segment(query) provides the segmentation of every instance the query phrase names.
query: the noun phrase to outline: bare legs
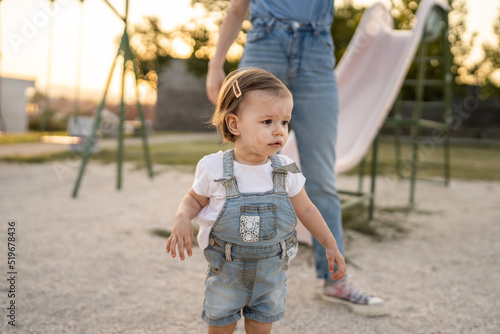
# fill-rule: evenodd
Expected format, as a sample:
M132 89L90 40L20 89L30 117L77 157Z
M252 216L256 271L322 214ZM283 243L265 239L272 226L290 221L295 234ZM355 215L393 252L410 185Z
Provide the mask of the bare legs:
M254 321L255 320L245 319L245 330L247 334L271 334L272 323L266 323ZM218 327L210 326L209 324L208 330L208 334L230 334L234 332L237 322L224 326Z

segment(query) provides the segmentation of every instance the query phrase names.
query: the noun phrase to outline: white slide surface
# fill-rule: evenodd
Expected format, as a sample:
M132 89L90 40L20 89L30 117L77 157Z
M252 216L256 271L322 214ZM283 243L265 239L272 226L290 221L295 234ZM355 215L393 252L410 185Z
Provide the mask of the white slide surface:
M440 20L441 16L435 9L449 10L448 4L442 0L423 0L420 4L416 14L416 19L412 30L395 30L393 26L393 19L388 9L382 3L377 3L366 10L354 35L335 71L338 85L339 103L338 128L336 146L336 157L335 172L340 173L350 170L358 164L364 157L385 120L400 90L417 50L425 30L432 30ZM286 145L280 153L287 155L300 165L300 159L293 130ZM300 241L310 244L312 239L301 223L297 227ZM321 154L320 147L317 154Z

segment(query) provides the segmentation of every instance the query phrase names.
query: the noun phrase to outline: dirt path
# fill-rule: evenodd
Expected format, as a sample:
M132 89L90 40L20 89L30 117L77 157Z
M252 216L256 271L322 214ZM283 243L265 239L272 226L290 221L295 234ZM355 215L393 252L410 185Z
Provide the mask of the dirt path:
M199 249L185 262L170 259L164 252L165 239L152 234L152 229L171 229L175 208L193 180L192 171L155 165L160 174L151 182L143 171L126 164L122 192L114 191L115 166L90 162L77 200L70 197L77 169L72 167L63 175L57 174L57 162L38 165L0 164L0 238L3 251L0 304L3 311L0 333L13 332L7 322L8 295L6 258L7 224L9 219L16 221L16 333L204 333L205 325L200 318L206 263ZM400 212L377 211L378 219L396 221L409 231L403 234L389 233L381 242L348 230L346 238L350 275L357 284L386 299L391 312L390 316L370 318L355 315L343 307L326 304L318 298L320 282L315 279L310 249L303 247L290 267L286 318L273 326L276 333L500 333L500 243L500 211L498 207L500 196L500 183L452 180L449 189L437 184L419 183L417 187L417 208L408 214ZM378 207L400 207L406 205L408 194L407 183L379 177L377 196ZM340 176L339 187L354 186L355 178ZM244 333L240 324L236 333Z

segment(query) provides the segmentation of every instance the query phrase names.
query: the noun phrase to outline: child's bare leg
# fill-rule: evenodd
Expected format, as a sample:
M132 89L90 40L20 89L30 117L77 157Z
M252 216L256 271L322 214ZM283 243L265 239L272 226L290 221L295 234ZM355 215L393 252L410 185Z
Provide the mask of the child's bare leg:
M229 334L233 333L236 327L237 323L238 322L234 322L234 323L224 326L217 327L208 325L208 334Z
M258 322L254 320L249 319L245 319L245 330L247 334L266 334L271 333L272 323L268 323Z

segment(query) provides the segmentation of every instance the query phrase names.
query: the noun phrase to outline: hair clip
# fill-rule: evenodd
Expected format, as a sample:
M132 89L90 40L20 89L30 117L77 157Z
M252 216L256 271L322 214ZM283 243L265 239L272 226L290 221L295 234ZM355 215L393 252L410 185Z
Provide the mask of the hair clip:
M236 98L239 98L242 94L242 93L238 84L237 78L232 86L232 88Z

